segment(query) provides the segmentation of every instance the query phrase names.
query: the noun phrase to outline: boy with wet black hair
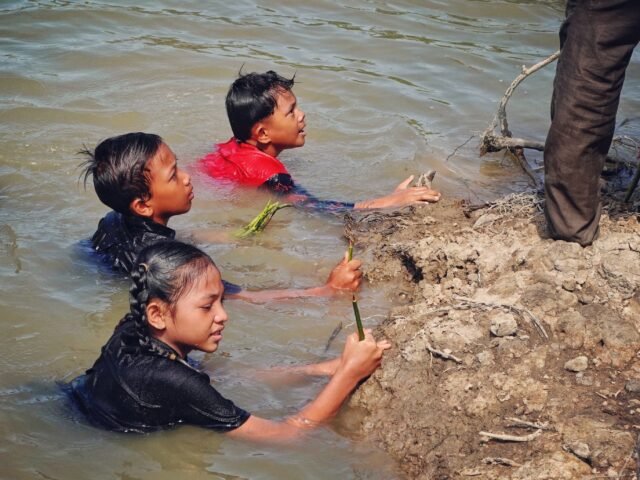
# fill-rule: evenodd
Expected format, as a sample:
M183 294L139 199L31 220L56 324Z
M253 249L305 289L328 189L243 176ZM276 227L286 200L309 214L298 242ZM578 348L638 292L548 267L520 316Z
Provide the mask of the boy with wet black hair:
M104 256L114 270L129 274L136 257L142 248L161 240L175 238L175 231L167 226L170 217L189 212L194 195L190 176L178 167L175 155L160 136L138 132L109 138L100 143L93 152L85 148L82 152L88 159L82 164L85 184L89 176L93 176L93 183L99 199L113 210L102 219L91 241L93 249ZM248 291L231 284L226 285L227 296L257 301L306 296L331 295L341 290L356 290L361 282L360 262L347 260L346 256L333 270L325 285L315 288L263 291Z
M355 203L320 201L295 184L287 169L277 157L283 150L304 146L306 134L305 114L299 107L292 89L295 78L287 79L272 71L264 73L251 73L239 76L230 87L226 99L227 113L234 136L227 142L216 145L216 150L200 160L201 168L212 177L248 186L260 187L282 194L289 194L288 200L303 206L325 208L334 210L400 207L415 203L439 201L440 193L425 187L408 187L414 176L405 180L390 194L382 197Z

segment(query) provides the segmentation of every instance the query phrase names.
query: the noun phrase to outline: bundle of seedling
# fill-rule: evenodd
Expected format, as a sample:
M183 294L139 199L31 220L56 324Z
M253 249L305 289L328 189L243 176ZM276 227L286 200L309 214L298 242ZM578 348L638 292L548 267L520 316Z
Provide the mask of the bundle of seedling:
M235 232L235 236L239 238L246 238L256 234L264 230L276 212L281 209L292 206L291 204L283 203L276 201L269 200L263 210L250 222L245 226Z

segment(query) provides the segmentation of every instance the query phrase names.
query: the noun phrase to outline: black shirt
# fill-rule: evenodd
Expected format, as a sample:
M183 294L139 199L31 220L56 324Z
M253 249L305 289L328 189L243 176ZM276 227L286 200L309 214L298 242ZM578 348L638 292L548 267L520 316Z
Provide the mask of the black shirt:
M100 220L98 227L91 240L92 247L114 271L129 274L133 267L136 257L143 248L161 240L174 239L176 232L172 229L146 218L132 215L124 215L113 210ZM235 284L223 280L226 294L234 294L239 292L243 289Z
M129 274L137 255L143 248L160 240L175 239L175 230L145 218L132 215L126 215L113 211L100 220L97 230L91 240L92 247L96 252L100 253L114 270Z
M136 345L135 323L130 320L121 323L103 349L101 354L91 369L71 382L73 396L92 423L110 430L141 433L168 428L180 424L196 425L222 432L227 432L239 427L249 418L250 414L222 396L210 383L209 376L195 369L182 359L167 345L155 339L151 339L155 346L153 350Z

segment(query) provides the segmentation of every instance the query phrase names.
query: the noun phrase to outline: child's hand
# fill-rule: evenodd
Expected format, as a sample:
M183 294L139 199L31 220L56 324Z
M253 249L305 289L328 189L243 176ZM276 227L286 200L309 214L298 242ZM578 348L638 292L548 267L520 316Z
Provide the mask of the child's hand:
M358 289L362 281L361 261L354 259L350 261L348 259L348 253L345 253L345 255L341 262L335 267L330 274L326 284L328 286L334 290L345 290L354 291Z
M353 378L358 381L372 374L381 364L383 352L391 347L391 343L387 340L376 342L372 334L370 329L365 329L365 339L359 342L357 333L351 334L347 339L341 358L341 362L338 368Z
M441 194L437 191L431 189L427 187L408 187L415 177L411 175L397 186L395 190L389 195L371 200L356 203L354 209L379 208L396 208L417 203L431 202L435 202L439 201Z

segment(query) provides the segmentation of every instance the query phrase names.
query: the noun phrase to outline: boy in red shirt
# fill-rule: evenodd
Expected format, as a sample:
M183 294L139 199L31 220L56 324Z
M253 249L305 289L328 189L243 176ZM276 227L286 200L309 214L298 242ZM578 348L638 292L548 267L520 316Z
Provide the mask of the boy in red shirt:
M277 157L283 150L303 146L305 142L305 114L299 107L292 90L294 79L285 79L272 70L262 74L252 73L240 76L231 86L226 98L227 113L234 136L227 142L216 145L216 150L201 159L201 167L208 174L217 179L230 181L246 186L261 187L280 194L288 194L287 200L309 207L329 208L333 210L399 207L415 203L434 202L440 200L440 193L425 187L408 187L414 176L405 180L390 194L379 198L353 203L322 201L315 198L302 188L295 184L287 169Z

